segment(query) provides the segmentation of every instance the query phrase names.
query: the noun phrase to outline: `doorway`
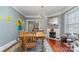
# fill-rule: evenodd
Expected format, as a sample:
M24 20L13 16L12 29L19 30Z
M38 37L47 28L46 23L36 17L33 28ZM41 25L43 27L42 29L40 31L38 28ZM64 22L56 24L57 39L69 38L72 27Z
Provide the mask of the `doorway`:
M28 21L28 32L37 31L39 30L39 22L37 21Z

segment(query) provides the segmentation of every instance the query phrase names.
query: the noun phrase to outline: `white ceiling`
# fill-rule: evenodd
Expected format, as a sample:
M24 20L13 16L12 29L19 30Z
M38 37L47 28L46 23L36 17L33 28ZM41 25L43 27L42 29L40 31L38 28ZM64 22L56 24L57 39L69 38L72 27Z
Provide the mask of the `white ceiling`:
M41 12L41 6L17 6L14 8L17 8L23 15L28 16L39 16ZM46 11L44 11L46 16L49 16L56 13L63 12L66 8L67 10L68 6L45 6L44 10Z

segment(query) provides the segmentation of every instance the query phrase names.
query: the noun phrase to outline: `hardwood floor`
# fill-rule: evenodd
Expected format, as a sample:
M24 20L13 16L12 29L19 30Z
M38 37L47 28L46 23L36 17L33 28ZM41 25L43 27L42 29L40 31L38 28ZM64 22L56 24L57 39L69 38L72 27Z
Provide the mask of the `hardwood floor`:
M69 50L71 49L62 42L60 45L60 41L53 39L46 39L47 43L43 45L45 46L43 47L45 47L46 44L49 44L50 47L52 51L50 52L67 52L72 52L72 50ZM42 41L40 41L38 40L36 44L37 45L36 48L32 48L30 50L30 48L26 50L28 51L20 50L19 47L19 43L17 43L17 44L6 51L4 52L42 52ZM51 51L50 50L46 51L44 49L44 52L49 52ZM47 48L45 49L50 49L48 48ZM45 43L45 41L43 42Z
M71 52L73 51L69 48L71 47L66 46L64 43L59 41L60 40L52 39L47 39L47 40L51 47L54 51L55 52Z

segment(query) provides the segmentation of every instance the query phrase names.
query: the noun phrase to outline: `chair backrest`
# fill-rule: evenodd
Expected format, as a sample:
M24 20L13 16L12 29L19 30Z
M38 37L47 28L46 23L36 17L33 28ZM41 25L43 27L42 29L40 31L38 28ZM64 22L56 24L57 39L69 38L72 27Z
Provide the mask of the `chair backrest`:
M26 40L25 38L26 42L25 40L27 48L31 48L36 46L36 33L34 32L26 32Z
M23 30L22 29L19 33L19 35L24 35L26 32Z

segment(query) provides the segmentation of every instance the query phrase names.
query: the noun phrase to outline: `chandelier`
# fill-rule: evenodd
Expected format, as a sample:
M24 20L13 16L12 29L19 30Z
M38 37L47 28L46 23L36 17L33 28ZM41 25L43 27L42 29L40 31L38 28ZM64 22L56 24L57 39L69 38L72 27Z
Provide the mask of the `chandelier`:
M40 17L43 19L45 17L46 13L46 7L45 6L41 6Z

